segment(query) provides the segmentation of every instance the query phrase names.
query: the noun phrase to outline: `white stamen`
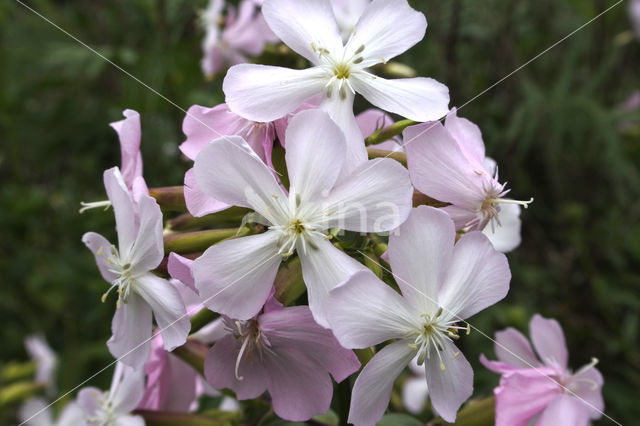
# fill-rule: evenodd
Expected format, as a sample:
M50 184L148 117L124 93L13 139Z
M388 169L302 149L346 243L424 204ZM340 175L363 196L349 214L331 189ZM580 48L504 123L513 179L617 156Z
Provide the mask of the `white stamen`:
M112 205L111 201L107 200L103 200L105 201L90 202L86 203L88 202L81 201L80 203L82 207L79 209L79 213L81 214L88 210L95 208L104 208L105 212Z

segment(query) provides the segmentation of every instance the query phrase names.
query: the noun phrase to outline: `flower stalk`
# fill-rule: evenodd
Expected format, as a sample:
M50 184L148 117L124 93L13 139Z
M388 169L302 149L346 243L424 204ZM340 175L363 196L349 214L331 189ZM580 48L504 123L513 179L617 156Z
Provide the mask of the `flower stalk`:
M172 252L180 254L187 253L202 252L212 245L224 240L249 235L252 231L247 227L235 228L216 229L169 235L164 236L164 246L165 254Z
M382 128L376 131L369 136L365 138L365 145L373 145L381 143L401 134L406 127L417 124L418 123L412 120L406 119L394 123L388 126ZM370 154L369 158L372 158ZM406 159L405 162L406 165Z

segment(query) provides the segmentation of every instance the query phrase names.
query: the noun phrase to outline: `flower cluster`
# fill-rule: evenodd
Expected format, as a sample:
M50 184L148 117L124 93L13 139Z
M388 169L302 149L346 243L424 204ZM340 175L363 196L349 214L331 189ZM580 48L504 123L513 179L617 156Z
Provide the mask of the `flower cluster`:
M422 39L427 27L426 17L403 0L344 1L314 0L241 0L237 9L221 0L212 0L201 18L206 29L202 70L210 76L230 66L223 83L225 103L211 107L193 105L182 122L186 140L178 147L193 164L178 189L188 213L164 222L162 190L149 190L143 177L140 114L124 110L125 119L111 124L120 138L122 165L103 172L108 201L85 203L83 208L113 207L118 244L92 231L82 236L108 286L101 301L115 304L108 349L117 361L111 388L107 392L85 387L56 424L140 425L149 411L189 413L197 410L202 397L233 391L220 408L237 411L244 400L260 398L282 419L301 422L330 410L335 382L346 381L361 368L351 390L348 421L356 425L376 425L387 409L395 382L409 364L422 373L405 398L412 412L421 413L428 394L433 414L450 423L473 393L473 369L456 344L474 328L466 320L507 296L512 275L505 253L520 245L520 208L532 202L505 198L510 190L499 180L497 163L486 156L480 128L450 109L448 87L434 79L421 77L386 79L375 72ZM531 335L542 361L537 359L523 336L511 329L498 335L498 362L482 361L503 376L496 392L498 424L525 424L539 414L542 424L564 416L564 424L585 425L603 409L599 391L603 380L591 364L573 375L568 370L562 333L556 322L534 317ZM295 69L245 62L279 40L308 62L309 68ZM375 107L355 116L354 101L358 94ZM191 224L186 233L170 224L178 220ZM33 401L22 417L43 406ZM190 244L168 246L166 241L180 239ZM387 112L406 119L395 124Z

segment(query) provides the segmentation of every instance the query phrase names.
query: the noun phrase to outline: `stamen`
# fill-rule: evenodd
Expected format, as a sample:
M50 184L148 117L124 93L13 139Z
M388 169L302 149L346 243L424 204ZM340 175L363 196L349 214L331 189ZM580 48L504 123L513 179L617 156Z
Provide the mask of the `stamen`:
M492 198L485 200L487 202L499 204L512 204L521 205L526 209L527 209L529 204L531 204L534 200L533 196L532 198L531 198L527 201L513 200L509 199L497 198Z
M365 45L364 44L360 46L354 53L354 55L357 55L363 52L365 48Z
M250 335L247 335L244 339L240 350L236 360L234 373L237 380L241 381L244 380L244 376L239 376L238 371L240 362L248 344L250 339Z
M106 200L104 201L92 202L88 202L88 203L83 201L80 203L82 207L79 209L79 213L81 214L90 209L104 207L104 211L108 210L108 208L112 205L110 200Z

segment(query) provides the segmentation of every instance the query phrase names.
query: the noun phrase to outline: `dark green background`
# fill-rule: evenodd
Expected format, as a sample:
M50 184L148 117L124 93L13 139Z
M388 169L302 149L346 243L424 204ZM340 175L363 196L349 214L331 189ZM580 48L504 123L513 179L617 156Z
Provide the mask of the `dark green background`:
M639 415L640 363L638 327L640 308L640 213L639 192L640 131L638 111L624 114L618 107L640 84L640 43L633 37L624 3L461 110L460 114L480 125L489 154L498 160L501 179L509 181L514 198L535 197L535 203L523 215L523 245L509 256L513 273L511 291L505 301L472 319L473 325L490 334L509 325L525 330L533 312L556 318L563 324L570 349L570 363L576 369L596 356L605 378L606 413L622 423L633 424ZM99 276L92 257L79 240L90 229L114 237L112 214L95 211L78 216L79 202L105 199L101 178L103 169L119 164L119 146L109 123L120 119L123 108L134 108L142 114L144 174L150 187L180 184L188 164L181 159L177 147L183 139L181 128L183 113L12 0L0 4L0 361L27 359L22 344L26 333L43 332L60 357L59 390L69 389L111 360L104 343L109 335L113 303L100 304L100 295L108 288ZM446 0L412 1L426 14L429 24L425 40L400 58L423 75L433 77L451 87L452 107L461 105L614 3L602 0ZM165 0L55 1L28 1L38 11L185 109L195 103L212 106L222 101L219 79L207 83L199 70L201 32L196 25L196 7L204 7L205 1ZM481 367L476 358L483 352L493 357L492 343L477 332L464 340L464 351L476 369L476 395L489 395L498 378ZM108 385L110 372L93 380L99 387Z

